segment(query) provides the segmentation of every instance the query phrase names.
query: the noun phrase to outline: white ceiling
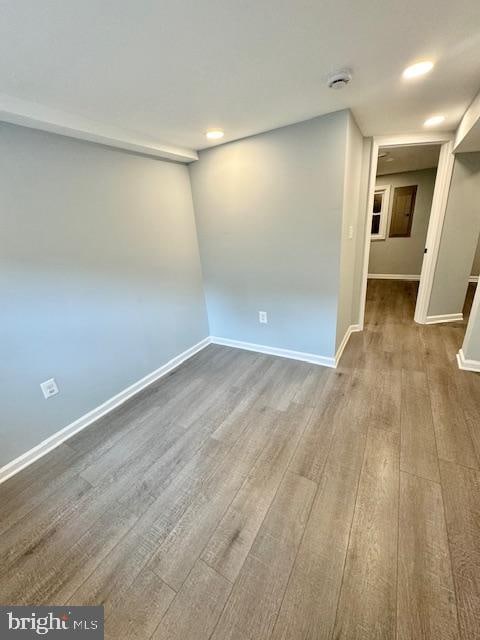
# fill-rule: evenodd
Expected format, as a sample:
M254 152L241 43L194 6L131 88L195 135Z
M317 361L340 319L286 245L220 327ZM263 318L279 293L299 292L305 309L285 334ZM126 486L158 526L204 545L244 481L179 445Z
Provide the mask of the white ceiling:
M453 130L480 86L480 0L275 0L85 0L70 2L63 0L1 0L0 5L0 93L121 129L148 139L194 149L207 146L203 131L212 126L225 128L227 141L350 106L364 135L418 132L427 116L440 112L447 116L442 129ZM401 78L403 67L422 59L433 59L437 65L428 76L408 83ZM340 92L325 87L325 76L341 67L351 67L354 76L351 85Z
M408 171L414 171L424 169L438 167L438 162L440 149L440 145L413 145L402 147L382 147L379 152L386 152L386 156L378 158L377 175L382 175Z

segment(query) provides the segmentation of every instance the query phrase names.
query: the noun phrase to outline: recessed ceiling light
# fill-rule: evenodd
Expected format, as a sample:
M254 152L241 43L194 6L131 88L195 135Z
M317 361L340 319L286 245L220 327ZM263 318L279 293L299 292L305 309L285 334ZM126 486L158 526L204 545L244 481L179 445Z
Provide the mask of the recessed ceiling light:
M206 132L206 137L211 140L215 140L220 139L224 136L224 134L223 130L217 129L211 129Z
M436 115L429 118L424 122L424 126L429 127L435 126L440 124L445 120L445 116L441 115Z
M409 79L424 75L430 71L434 66L433 62L429 61L422 61L408 67L403 71L403 76L405 79Z

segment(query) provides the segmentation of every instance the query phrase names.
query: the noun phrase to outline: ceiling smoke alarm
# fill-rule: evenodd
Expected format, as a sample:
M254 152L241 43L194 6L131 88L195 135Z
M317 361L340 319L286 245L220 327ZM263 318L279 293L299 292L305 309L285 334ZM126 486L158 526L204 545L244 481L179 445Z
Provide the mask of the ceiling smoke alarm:
M340 89L346 86L352 79L352 75L350 71L346 70L334 74L329 77L327 81L328 87L334 89Z

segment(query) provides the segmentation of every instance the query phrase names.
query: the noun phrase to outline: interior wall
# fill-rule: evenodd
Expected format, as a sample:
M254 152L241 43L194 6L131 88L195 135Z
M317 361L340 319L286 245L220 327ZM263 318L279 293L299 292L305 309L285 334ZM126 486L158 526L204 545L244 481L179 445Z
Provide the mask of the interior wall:
M479 237L476 250L475 252L474 259L472 264L471 275L475 276L479 276L480 274L480 235L479 233Z
M2 329L0 383L0 466L13 459L209 335L208 330L188 170L185 166L156 160L19 127L2 125L0 129L0 186L1 200L0 269L1 323ZM52 377L56 379L61 393L45 401L38 385Z
M364 268L366 228L369 221L368 212L369 187L373 138L363 138L360 186L358 209L358 220L355 244L355 261L353 277L354 284L353 291L353 314L352 324L362 324L364 319L360 317L360 306L362 298L364 281L363 278Z
M219 337L332 357L335 352L337 312L340 271L340 245L344 190L345 150L349 112L342 111L202 151L198 160L190 168L211 335ZM260 310L268 312L268 324L260 324L257 317Z
M360 196L362 173L363 149L363 137L351 113L349 113L346 139L343 207L341 241L340 282L337 323L336 348L338 348L350 325L358 323L359 296L356 287L355 275L357 252L357 245L356 241L362 227L362 218L360 208Z
M462 348L465 359L476 363L477 368L480 368L480 284L476 291L464 340Z
M391 185L391 192L388 215L387 236L385 240L372 240L370 248L369 269L370 274L420 275L422 266L436 176L436 168L382 175L376 177L376 186ZM418 185L410 237L404 238L390 238L388 234L391 217L395 187Z
M428 316L462 313L465 298L480 231L480 152L455 154L455 161L440 244L439 253L435 270L432 292L429 305Z

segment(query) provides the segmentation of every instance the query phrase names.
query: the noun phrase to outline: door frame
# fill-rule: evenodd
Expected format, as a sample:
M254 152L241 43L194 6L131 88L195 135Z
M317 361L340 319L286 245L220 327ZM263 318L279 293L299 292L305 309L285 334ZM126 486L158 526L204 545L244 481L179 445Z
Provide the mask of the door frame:
M381 147L395 147L440 144L440 152L425 246L426 250L423 261L421 272L414 319L417 323L426 324L429 303L433 285L434 273L439 251L441 235L446 209L454 162L453 145L454 134L449 132L437 132L405 135L373 137L371 149L365 233L362 285L360 300L359 321L360 329L364 329L364 323L370 249L370 233L372 221L373 200L375 187L378 159L378 152Z

